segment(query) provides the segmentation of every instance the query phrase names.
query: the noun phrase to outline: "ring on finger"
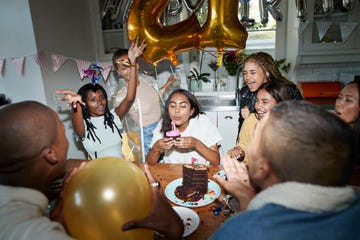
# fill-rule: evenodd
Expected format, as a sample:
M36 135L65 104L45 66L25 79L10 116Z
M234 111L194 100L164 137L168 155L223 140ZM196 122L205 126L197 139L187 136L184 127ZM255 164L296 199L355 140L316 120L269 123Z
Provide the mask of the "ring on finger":
M150 184L152 186L150 187L160 188L160 183L158 182L154 182Z

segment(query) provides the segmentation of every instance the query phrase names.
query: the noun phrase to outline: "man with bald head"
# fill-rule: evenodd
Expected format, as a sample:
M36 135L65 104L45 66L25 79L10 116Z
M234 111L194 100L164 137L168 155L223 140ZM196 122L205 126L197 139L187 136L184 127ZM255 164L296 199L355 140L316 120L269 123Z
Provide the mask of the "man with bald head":
M71 239L60 222L52 221L45 215L49 203L47 195L49 187L55 180L65 177L65 166L68 148L68 142L65 135L64 126L55 112L43 104L32 101L27 101L0 107L0 135L2 139L0 146L0 239L13 240L36 240L60 240ZM183 222L160 192L157 187L152 187L152 209L147 217L130 221L121 226L124 231L136 228L146 228L153 229L165 235L166 239L172 240L181 239L184 229ZM57 203L52 212L53 219L62 222L62 200L58 199ZM149 182L154 183L155 180L146 164L144 170ZM78 168L74 168L69 176L73 175ZM70 181L70 176L64 182Z
M217 177L218 182L240 202L242 212L235 215L231 218L212 236L211 240L222 239L309 239L360 239L360 196L356 194L353 188L347 185L351 176L353 162L356 158L356 142L352 131L348 125L329 112L324 111L312 104L296 101L285 101L272 108L270 114L259 122L256 128L254 137L248 148L247 153L249 157L249 169L234 159L228 157L223 159L223 165L227 176L227 180Z
M43 214L47 211L48 201L46 194L52 182L65 176L65 165L68 148L68 142L65 135L64 127L62 123L55 112L41 103L30 101L18 103L6 105L0 109L0 135L2 139L0 146L0 235L0 239L71 239L66 233L62 225L58 222L52 221Z

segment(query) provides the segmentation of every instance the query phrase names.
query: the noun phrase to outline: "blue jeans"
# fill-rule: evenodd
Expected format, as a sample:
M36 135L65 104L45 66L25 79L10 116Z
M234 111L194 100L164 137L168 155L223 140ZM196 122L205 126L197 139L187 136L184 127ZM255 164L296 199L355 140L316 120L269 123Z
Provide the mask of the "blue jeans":
M153 136L153 131L156 127L158 123L158 121L155 122L145 127L143 127L144 140L145 156L145 158L147 154L150 150L150 146Z

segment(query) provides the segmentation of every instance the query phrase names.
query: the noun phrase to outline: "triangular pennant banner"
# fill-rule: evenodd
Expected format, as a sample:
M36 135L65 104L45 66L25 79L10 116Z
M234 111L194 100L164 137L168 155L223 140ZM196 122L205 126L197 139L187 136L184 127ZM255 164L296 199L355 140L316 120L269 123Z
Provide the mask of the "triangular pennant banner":
M105 62L97 64L102 68L101 72L104 80L106 82L110 73L110 72L112 65L111 63L106 63Z
M88 61L75 59L75 61L77 65L78 71L80 75L80 78L83 79L85 74L84 71L84 70L88 69L91 64L92 63Z
M47 70L46 60L45 53L43 52L39 52L41 53L38 53L34 55L33 56L34 61L40 66L42 72L46 72Z
M68 59L64 56L55 54L51 54L52 64L52 68L53 72L57 72L60 68L65 62Z
M321 42L323 38L326 34L332 24L332 22L322 21L318 21L320 22L316 22L317 27L318 31L318 35Z
M345 43L350 35L354 30L358 23L354 22L341 22L343 23L339 23L341 31L342 41L344 43Z
M5 58L0 58L0 76L4 75L3 74L3 67L5 62Z
M13 57L15 58L11 58L11 59L15 66L16 70L20 76L23 76L23 69L24 61L25 57Z

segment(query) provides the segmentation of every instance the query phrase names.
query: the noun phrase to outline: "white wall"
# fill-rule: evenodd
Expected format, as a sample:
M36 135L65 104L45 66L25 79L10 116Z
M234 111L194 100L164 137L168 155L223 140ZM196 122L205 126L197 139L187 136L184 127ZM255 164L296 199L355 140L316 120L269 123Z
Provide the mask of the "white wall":
M2 0L0 3L0 58L6 58L6 62L2 76L0 76L0 92L3 92L14 102L26 100L35 100L46 104L57 111L66 128L66 134L70 144L68 158L85 158L81 145L75 143L70 118L70 113L68 109L58 106L65 106L63 103L59 104L54 97L54 91L58 89L72 89L77 91L82 84L74 61L67 61L55 74L51 68L51 64L50 53L60 54L69 58L94 61L95 57L94 44L92 36L92 27L90 23L89 6L88 0L79 0L75 1L69 0L56 1L40 0ZM24 76L22 77L17 74L13 65L8 58L16 56L30 56L25 59ZM46 54L48 68L46 72L41 72L40 68L33 60L31 56L43 50Z
M30 99L45 103L46 103L45 93L40 70L31 57L37 50L35 38L32 25L28 2L27 0L19 0L15 1L11 0L2 0L0 3L0 58L5 58L5 65L3 68L3 73L0 77L0 92L6 93L7 96L13 101L20 101ZM26 56L24 61L23 76L22 76L16 72L15 66L10 59L10 57L21 57Z

